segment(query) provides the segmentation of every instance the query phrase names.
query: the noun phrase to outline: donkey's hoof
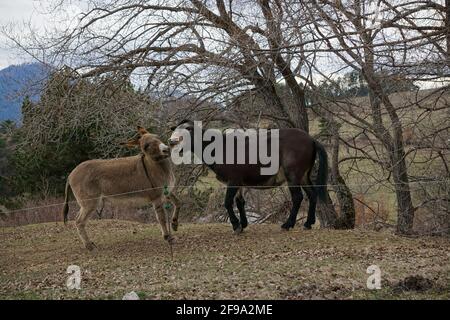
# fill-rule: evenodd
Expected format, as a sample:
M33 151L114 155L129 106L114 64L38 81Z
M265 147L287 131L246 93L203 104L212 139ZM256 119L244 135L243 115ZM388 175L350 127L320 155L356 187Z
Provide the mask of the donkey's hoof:
M291 224L287 222L282 225L281 226L282 229L286 231L288 231L293 228L292 224Z
M241 225L240 224L235 228L233 227L234 234L235 234L237 235L242 233L243 231L243 229Z
M241 228L244 229L248 226L248 222L246 221L241 221L240 225L241 223Z
M92 251L97 248L97 247L94 242L88 242L85 246L88 251Z
M312 229L311 225L304 224L303 229L306 230L311 230Z
M169 244L171 245L175 243L175 238L173 236L169 235L165 235L164 238L168 243Z

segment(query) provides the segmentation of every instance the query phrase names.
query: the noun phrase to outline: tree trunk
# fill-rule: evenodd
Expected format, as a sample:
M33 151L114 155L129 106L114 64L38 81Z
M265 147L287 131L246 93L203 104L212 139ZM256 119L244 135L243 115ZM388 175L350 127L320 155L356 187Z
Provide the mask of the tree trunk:
M393 178L397 201L398 209L397 228L397 232L401 234L411 234L413 230L414 212L414 208L413 208L407 172L407 167L403 148L391 151L393 155L391 161L393 164L392 170L393 174Z
M406 157L403 140L403 131L401 122L395 109L387 95L383 93L381 97L383 103L391 121L391 125L393 129L393 137L391 138L391 142L387 149L390 151L390 157L392 165L392 169L394 185L396 192L398 211L397 232L403 234L410 234L413 230L414 210L412 202L406 163Z
M355 211L352 194L341 175L340 176L339 165L339 125L332 118L329 122L331 137L331 146L332 152L330 181L335 191L340 208L340 215L336 221L334 227L337 229L353 229L355 226Z
M320 201L318 202L317 209L316 213L320 223L320 227L323 228L335 228L336 222L338 218L338 216L336 212L333 204L328 192L327 191L326 197L326 201L327 202L323 203Z
M447 53L447 58L446 56L447 61L446 61L448 66L450 63L450 0L446 0L445 2L446 10L445 27L444 31L446 35Z
M307 132L309 132L308 114L307 113L304 89L298 83L289 63L284 59L280 47L282 46L283 42L281 26L282 22L282 16L276 15L280 13L274 13L268 0L260 0L259 3L266 21L266 25L269 32L267 39L271 50L271 57L275 65L284 78L293 98L293 107L289 111L287 108L290 120L294 123L294 127L299 128Z
M412 232L413 228L414 212L409 185L406 161L406 156L403 141L403 132L402 125L395 108L391 102L388 95L383 89L381 84L383 79L376 76L374 66L373 46L371 40L367 37L367 44L369 44L364 50L366 63L362 71L365 78L368 84L369 92L369 99L371 104L374 127L377 137L383 144L389 155L393 177L394 187L396 191L397 205L397 232L401 234L408 234ZM392 130L392 136L388 129L383 125L383 119L381 115L381 103L382 103L389 117Z

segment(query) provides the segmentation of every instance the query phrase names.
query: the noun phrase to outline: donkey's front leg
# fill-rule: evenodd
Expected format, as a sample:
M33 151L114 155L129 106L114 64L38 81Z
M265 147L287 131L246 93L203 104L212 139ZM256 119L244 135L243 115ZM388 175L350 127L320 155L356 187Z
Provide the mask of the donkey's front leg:
M168 198L172 203L174 207L172 218L172 223L171 221L172 229L175 231L177 231L178 227L178 219L180 208L180 202L178 198L172 193L171 192L168 196Z
M170 228L168 228L168 225L166 219L166 215L164 210L162 201L158 201L153 204L157 219L160 225L161 231L164 238L164 239L170 243L172 243L174 239L171 234L170 232Z
M225 204L224 204L229 216L231 224L232 224L234 232L237 234L241 233L242 231L243 230L239 220L234 213L233 209L234 199L239 188L235 187L232 187L228 186L227 189L225 197Z

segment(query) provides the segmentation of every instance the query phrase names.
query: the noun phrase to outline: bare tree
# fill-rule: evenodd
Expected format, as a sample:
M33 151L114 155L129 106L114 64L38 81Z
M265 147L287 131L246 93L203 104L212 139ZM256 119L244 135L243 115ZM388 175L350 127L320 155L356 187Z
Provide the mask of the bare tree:
M446 154L448 148L442 140L449 127L441 122L436 130L423 130L424 145L411 148L407 134L411 130L421 128L417 121L409 123L406 114L409 109L421 120L448 110L448 104L442 104L448 86L432 92L429 97L437 96L434 106L426 106L417 93L415 101L400 106L386 84L405 79L412 82L444 79L449 76L449 11L443 0L429 1L314 0L305 2L290 0L207 1L193 0L168 1L120 0L108 1L88 0L76 26L71 26L42 41L36 38L32 46L24 46L26 51L36 56L50 57L52 63L70 64L83 77L111 74L132 77L154 95L189 99L191 107L178 111L176 116L183 117L195 108L204 119L229 121L245 126L244 112L248 121L263 120L281 127L297 127L309 131L312 111L330 124L332 160L331 177L342 214L354 212L350 189L345 183L346 175L341 173L343 166L349 172L370 176L378 185L390 182L396 197L398 216L397 230L401 233L410 233L413 227L414 213L417 209L412 198L411 179L418 180L413 171L414 155L429 152L428 163L443 162L448 174ZM357 72L368 91L368 99L345 96L323 96L318 89L323 81L334 83L337 76L350 70ZM252 108L244 108L237 102L242 97L262 99L263 103L252 104ZM382 170L376 173L360 168L358 162L367 160ZM331 215L323 215L323 223L333 225L337 217L330 200ZM55 2L54 10L64 11L66 0ZM353 226L354 218L350 214L346 222ZM351 134L343 131L344 126L352 127ZM236 109L241 109L237 117L231 116ZM288 90L287 94L280 89L281 83ZM365 139L363 146L358 142Z
M46 56L54 54L52 61L71 61L71 66L83 71L84 77L118 71L145 75L145 80L153 91L169 94L176 92L192 95L201 95L201 101L213 99L217 102L224 103L241 92L250 90L257 91L265 100L267 105L266 112L261 116L272 119L281 126L298 127L308 131L308 118L304 96L304 88L296 79L296 73L302 62L289 53L280 51L285 45L296 41L297 34L288 30L289 26L284 23L286 12L294 10L290 5L298 4L281 1L201 1L197 0L163 1L150 2L141 0L105 2L90 0L77 26L56 34L48 43L33 46L46 50ZM295 101L294 108L287 108L276 91L276 83L281 80L285 81ZM64 10L64 1L59 1L54 10Z
M394 104L384 83L390 77L397 75L405 75L415 80L449 76L446 60L448 56L443 44L446 38L443 11L439 4L427 1L411 2L400 1L393 4L386 1L379 1L375 8L367 1L336 1L320 0L312 2L308 8L311 17L320 17L313 21L317 34L328 51L334 54L346 66L351 68L362 75L369 92L369 118L364 116L361 106L346 100L344 104L339 104L339 110L345 110L345 116L330 109L341 121L348 122L350 116L354 125L363 129L365 133L370 132L382 145L388 157L387 162L382 163L391 176L397 200L398 212L397 232L408 233L412 232L415 209L412 202L404 137L404 129L399 109Z

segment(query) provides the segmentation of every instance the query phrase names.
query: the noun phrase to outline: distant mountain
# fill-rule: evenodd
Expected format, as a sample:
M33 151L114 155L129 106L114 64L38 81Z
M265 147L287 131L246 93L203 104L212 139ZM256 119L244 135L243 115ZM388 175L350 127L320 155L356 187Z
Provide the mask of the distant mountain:
M33 102L39 100L39 95L43 85L49 73L49 68L39 63L27 63L29 64L12 65L4 69L0 70L0 121L8 119L21 122L21 107L24 97L28 95Z

